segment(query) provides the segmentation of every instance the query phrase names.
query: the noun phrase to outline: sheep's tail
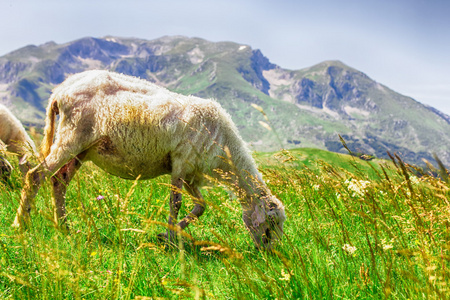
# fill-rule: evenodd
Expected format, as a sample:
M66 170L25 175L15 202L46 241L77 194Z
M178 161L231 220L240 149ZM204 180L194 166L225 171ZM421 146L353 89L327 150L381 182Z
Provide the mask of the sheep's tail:
M55 99L49 103L47 110L46 120L46 124L44 130L44 138L41 144L40 151L42 159L43 159L49 155L50 151L50 149L53 143L53 139L55 131L55 124L56 116L59 112L57 105L57 100Z

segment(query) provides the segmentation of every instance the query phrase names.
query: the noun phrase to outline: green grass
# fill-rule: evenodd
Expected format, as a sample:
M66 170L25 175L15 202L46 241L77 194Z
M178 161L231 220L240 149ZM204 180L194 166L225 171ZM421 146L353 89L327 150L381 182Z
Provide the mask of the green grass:
M22 183L19 173L15 171L6 185L0 184L0 299L266 299L448 299L450 295L450 197L449 184L427 175L417 179L400 160L380 167L378 161L367 163L350 157L309 149L299 149L295 151L269 154L261 153L256 154L268 186L285 203L287 218L284 238L271 253L256 251L242 222L240 205L223 188L213 187L202 189L209 207L204 215L186 230L187 235L177 248L167 248L157 240L156 235L164 230L168 212L169 176L139 182L127 181L108 175L89 163L85 164L70 184L67 195L67 207L71 230L68 235L55 228L50 220L52 215L50 186L46 184L40 189L32 215L32 226L25 232L16 232L10 227L16 211ZM185 195L183 215L192 207L192 201ZM103 194L104 200L96 199Z
M365 161L357 157L352 156L348 154L341 154L314 148L298 148L300 149L285 150L277 152L264 153L264 152L254 153L260 163L262 169L286 169L286 167L297 170L306 168L319 174L324 170L330 169L338 176L348 176L349 173L355 173L361 177L366 177L372 180L382 179L386 177L383 170L388 173L388 176L395 173L395 165L390 161L375 158L369 161Z

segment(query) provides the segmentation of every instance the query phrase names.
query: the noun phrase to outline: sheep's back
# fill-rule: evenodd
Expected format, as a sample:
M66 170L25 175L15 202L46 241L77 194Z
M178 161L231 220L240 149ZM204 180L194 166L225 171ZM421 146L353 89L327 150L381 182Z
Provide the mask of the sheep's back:
M132 153L137 157L159 159L169 155L174 163L174 172L196 174L204 173L222 165L225 149L229 149L237 161L246 161L245 169L252 168L253 161L229 115L216 101L174 93L144 80L105 71L88 71L71 77L54 90L51 101L57 101L61 116L60 129L65 131L65 135L73 134L72 131L83 131L83 135L95 140L108 136L120 154Z
M20 122L5 106L0 104L0 138L4 143L8 145L12 142L27 142L27 135L25 130L23 126Z

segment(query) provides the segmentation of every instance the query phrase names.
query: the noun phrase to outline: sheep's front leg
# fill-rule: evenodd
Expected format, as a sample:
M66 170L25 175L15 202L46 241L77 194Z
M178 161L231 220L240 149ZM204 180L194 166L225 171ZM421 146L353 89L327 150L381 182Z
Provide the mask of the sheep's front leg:
M21 198L17 213L14 221L12 226L18 228L22 228L29 223L30 214L32 207L34 204L34 199L39 189L41 181L44 179L44 169L42 164L37 166L28 172L25 178L24 188L22 189Z
M74 158L68 163L61 168L51 179L53 190L54 221L56 226L63 225L67 230L66 220L65 197L66 191L68 186L70 182L81 165L81 160L79 156Z
M189 194L193 196L194 198L194 207L190 213L190 214L183 218L178 224L178 225L181 229L185 229L189 224L197 219L204 213L205 209L205 203L204 199L199 190L198 187L185 184L185 187Z
M43 162L28 172L25 178L24 186L22 190L20 204L14 221L12 226L18 228L24 228L29 223L31 210L34 205L35 197L39 189L41 183L46 177L51 175L65 164L70 158L69 153L59 156L55 153L52 152Z

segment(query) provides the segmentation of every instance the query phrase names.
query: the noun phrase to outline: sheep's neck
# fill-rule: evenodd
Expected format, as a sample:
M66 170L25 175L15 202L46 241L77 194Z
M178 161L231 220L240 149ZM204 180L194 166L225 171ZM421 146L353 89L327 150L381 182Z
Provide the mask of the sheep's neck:
M240 165L239 167L235 166L231 166L230 168L226 168L222 174L221 173L222 180L226 181L226 184L231 188L238 198L244 210L245 209L252 209L256 204L261 202L261 199L266 197L271 194L270 191L262 179L262 176L252 161L246 166Z

